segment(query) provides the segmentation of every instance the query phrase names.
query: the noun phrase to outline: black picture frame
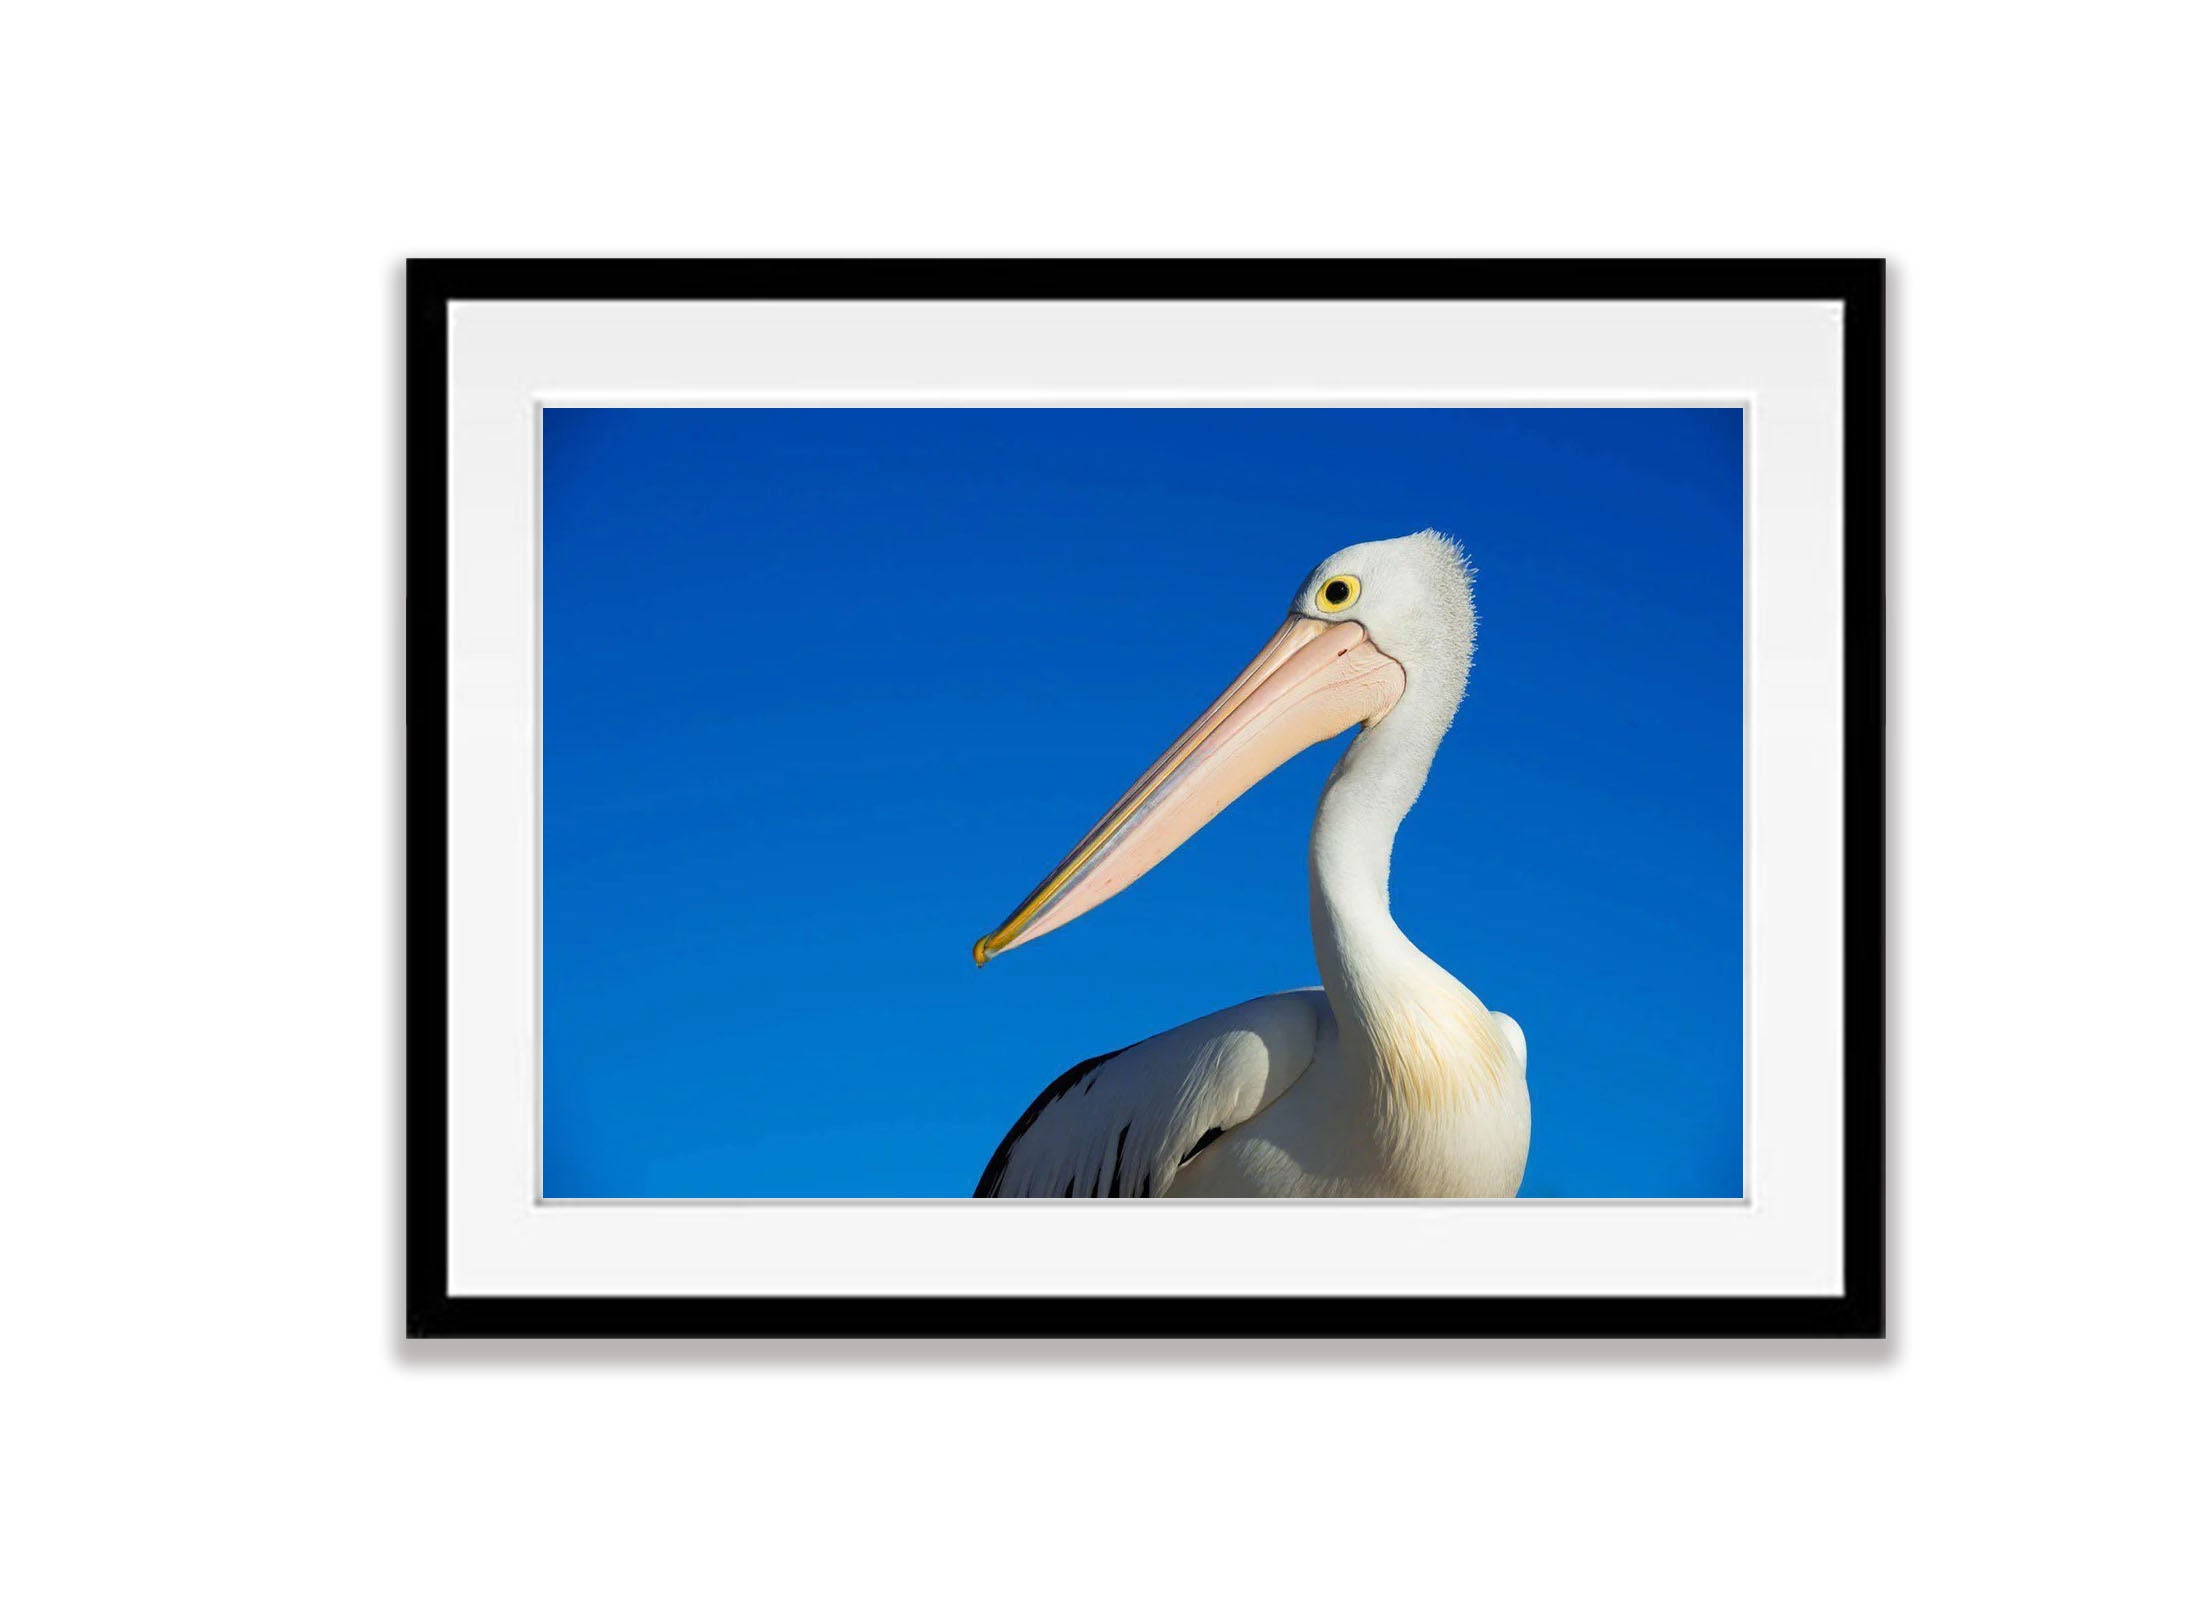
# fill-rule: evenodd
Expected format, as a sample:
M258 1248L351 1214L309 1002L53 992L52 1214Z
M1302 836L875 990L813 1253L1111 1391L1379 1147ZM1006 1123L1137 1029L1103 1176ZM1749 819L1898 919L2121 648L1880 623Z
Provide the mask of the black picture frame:
M407 917L405 1326L408 1337L1863 1337L1885 1336L1885 263L1879 259L1631 260L548 260L410 260L405 281ZM454 1295L449 1289L447 648L448 308L457 301L966 299L1839 301L1843 307L1844 841L1843 1292L1836 1296L1504 1297L525 1297Z

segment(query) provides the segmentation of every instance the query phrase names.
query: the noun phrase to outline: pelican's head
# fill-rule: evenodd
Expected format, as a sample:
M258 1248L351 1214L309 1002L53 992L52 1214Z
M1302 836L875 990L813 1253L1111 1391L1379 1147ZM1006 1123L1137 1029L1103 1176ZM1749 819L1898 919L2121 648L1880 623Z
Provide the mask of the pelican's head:
M1350 546L1319 564L1303 583L1292 607L1294 616L1335 623L1357 622L1372 645L1401 665L1418 701L1425 689L1431 703L1442 702L1447 719L1464 688L1476 635L1471 570L1458 544L1432 529L1414 535Z
M1351 728L1378 724L1408 692L1447 723L1464 687L1476 629L1468 569L1456 545L1431 530L1405 537L1350 546L1319 564L1296 591L1283 625L1231 686L1179 737L1003 924L974 947L977 963L1053 931L1129 886L1258 781L1301 750Z

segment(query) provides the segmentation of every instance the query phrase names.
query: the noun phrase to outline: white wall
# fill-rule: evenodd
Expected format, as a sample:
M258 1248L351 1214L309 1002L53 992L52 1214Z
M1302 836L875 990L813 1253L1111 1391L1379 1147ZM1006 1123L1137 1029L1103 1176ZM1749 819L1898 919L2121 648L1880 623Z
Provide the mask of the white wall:
M2105 3L2058 13L1852 4L1305 8L840 6L769 22L727 6L48 7L11 21L0 102L7 165L0 681L9 752L0 800L0 1060L5 1060L7 1569L44 1569L21 1593L614 1593L903 1589L931 1577L980 1593L1176 1590L1217 1577L1372 1594L1411 1583L1539 1593L2160 1590L2172 1516L2189 1514L2189 1153L2193 1139L2195 516L2189 89L2171 7ZM397 264L406 253L1887 253L1895 259L1897 728L1896 1326L1888 1348L401 1349L395 1338Z

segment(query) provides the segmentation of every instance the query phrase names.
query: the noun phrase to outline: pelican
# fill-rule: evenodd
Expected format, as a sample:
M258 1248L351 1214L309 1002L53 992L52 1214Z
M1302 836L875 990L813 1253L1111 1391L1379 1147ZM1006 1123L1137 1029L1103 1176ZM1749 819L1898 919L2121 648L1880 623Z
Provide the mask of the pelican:
M1300 586L1283 624L1242 674L1159 758L974 953L978 964L1063 927L1136 881L1268 773L1308 746L1358 726L1323 792L1310 840L1311 930L1321 986L1253 999L1072 1067L1039 1095L1003 1139L977 1184L977 1197L1510 1197L1518 1191L1531 1133L1524 1033L1415 947L1390 916L1388 887L1393 841L1464 695L1476 633L1471 569L1453 541L1431 531L1351 546L1320 563Z

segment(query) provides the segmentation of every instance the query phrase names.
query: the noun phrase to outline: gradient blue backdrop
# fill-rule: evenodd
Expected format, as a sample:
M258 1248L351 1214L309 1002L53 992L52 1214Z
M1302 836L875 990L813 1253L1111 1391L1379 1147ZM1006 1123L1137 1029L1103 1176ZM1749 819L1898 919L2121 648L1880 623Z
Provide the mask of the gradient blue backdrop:
M969 951L1268 637L1306 570L1336 547L1434 525L1462 539L1479 569L1480 644L1466 703L1395 852L1394 914L1419 945L1527 1031L1535 1122L1528 1196L1731 1196L1742 1188L1742 420L1737 410L575 410L545 414L545 1175L550 1196L966 1196L998 1138L1040 1088L1071 1063L1253 995L1313 983L1304 856L1318 791L1342 741L1298 757L1124 895L1066 929L977 971Z

